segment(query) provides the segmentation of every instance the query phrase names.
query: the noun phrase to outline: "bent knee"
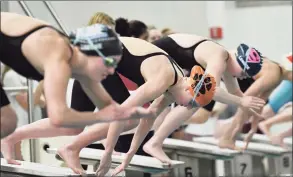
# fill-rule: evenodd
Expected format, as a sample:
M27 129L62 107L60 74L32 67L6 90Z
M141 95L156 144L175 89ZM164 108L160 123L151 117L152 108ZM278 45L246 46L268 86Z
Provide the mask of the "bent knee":
M3 138L13 133L15 130L17 126L17 120L18 122L17 116L13 109L8 106L4 106L6 107L1 108L1 138Z

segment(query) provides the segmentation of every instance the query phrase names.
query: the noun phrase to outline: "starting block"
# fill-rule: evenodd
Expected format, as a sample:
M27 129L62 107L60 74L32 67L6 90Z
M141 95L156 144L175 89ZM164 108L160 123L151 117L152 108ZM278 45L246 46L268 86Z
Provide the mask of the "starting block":
M214 145L205 144L199 143L168 138L164 141L163 146L164 150L168 155L172 159L180 160L186 163L178 169L174 169L172 176L231 176L260 176L261 172L256 171L252 171L252 164L253 164L251 156L260 156L263 154L253 152L245 154L234 150L222 149ZM224 171L220 172L219 167L219 161L225 162L223 165Z
M264 144L270 144L271 146L271 142L270 140L267 136L260 134L254 134L251 140L251 142L263 143ZM285 137L284 142L287 146L292 147L292 138L286 138ZM245 134L242 134L238 137L236 138L239 140L244 140L245 136Z
M274 145L264 144L260 143L250 142L247 149L244 153L255 152L262 153L263 155L263 159L254 159L253 161L254 163L252 167L256 169L259 168L260 164L254 162L262 162L263 160L263 165L265 168L265 176L278 175L288 174L292 174L292 152L291 150L287 150L280 147L272 146ZM209 144L216 145L218 144L218 140L213 137L202 137L198 138L194 138L193 141ZM245 144L245 142L237 140L236 142L236 146L243 148L244 148Z
M129 165L126 169L125 172L127 176L128 177L133 176L137 177L137 175L135 175L135 172L141 173L141 172L145 173L154 174L164 173L170 171L171 169L179 167L179 166L184 164L184 162L180 161L172 161L172 165L170 165L164 164L157 159L150 157L138 155L135 155L132 159ZM93 149L89 148L83 148L80 153L80 158L81 164L89 165L93 165L94 167L94 171L96 171L99 165L101 159L104 152L104 150ZM111 168L114 168L120 165L125 158L126 154L125 153L121 153L121 155L112 155L112 164ZM57 159L62 160L57 153L57 149L50 149L50 148L46 151L51 154L55 154Z
M79 177L82 175L75 174L72 170L68 168L51 166L41 164L37 163L33 163L25 161L18 161L22 164L21 165L17 165L7 164L6 160L2 158L1 159L1 176L4 175L5 177L12 176L22 177L23 176L29 176L48 177ZM89 177L96 177L95 173L91 173L86 175Z

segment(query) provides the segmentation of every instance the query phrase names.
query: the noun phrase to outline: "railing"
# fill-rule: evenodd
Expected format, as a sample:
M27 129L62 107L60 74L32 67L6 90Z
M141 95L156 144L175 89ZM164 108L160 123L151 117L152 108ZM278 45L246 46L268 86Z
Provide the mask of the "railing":
M53 17L62 31L66 34L68 35L68 31L63 24L61 20L58 16L51 4L47 1L43 1L45 5L48 9L50 13Z

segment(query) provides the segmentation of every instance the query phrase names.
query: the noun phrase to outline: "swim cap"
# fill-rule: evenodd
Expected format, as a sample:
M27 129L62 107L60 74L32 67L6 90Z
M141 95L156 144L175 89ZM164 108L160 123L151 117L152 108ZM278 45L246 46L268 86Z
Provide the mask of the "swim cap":
M281 64L286 70L291 71L292 71L292 53L285 55L283 58L282 64Z
M260 52L254 48L248 46L248 45L241 43L237 48L236 58L239 64L245 73L247 73L248 76L252 77L256 75L261 69L262 68L263 58Z
M101 24L95 24L93 25L80 28L79 28L75 30L70 33L69 38L72 44L78 46L82 52L86 54L86 55L97 56L101 56L101 54L107 57L108 56L122 55L122 45L118 37L113 30L109 27L105 25Z
M192 68L189 79L190 86L189 89L190 94L194 97L191 104L194 107L204 106L208 104L212 101L215 91L216 83L215 78L209 74L205 73L203 69L199 66L198 67L197 65Z

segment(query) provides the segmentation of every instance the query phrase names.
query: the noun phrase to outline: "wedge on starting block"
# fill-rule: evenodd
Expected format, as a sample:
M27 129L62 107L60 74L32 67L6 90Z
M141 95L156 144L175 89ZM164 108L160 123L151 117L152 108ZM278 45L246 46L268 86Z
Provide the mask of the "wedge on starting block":
M50 166L37 163L33 163L24 161L18 161L22 164L21 165L17 165L7 164L6 160L2 158L1 159L1 173L8 174L12 174L17 176L24 175L32 176L47 177L79 177L80 175L74 173L71 169L62 167ZM89 177L93 177L97 176L93 173L90 173L86 175Z
M245 153L252 152L258 152L263 154L266 164L266 175L277 175L288 174L292 174L292 149L286 149L268 144L258 143L254 142L250 142L248 146L247 151L245 151ZM201 138L196 138L192 139L196 142L199 142L208 144L217 145L218 144L218 140L213 137L199 137ZM236 140L236 146L241 147L239 148L244 148L246 143L242 141L238 140Z
M251 142L254 142L266 144L271 144L271 143L270 139L266 136L261 134L254 134L251 140ZM285 137L284 142L287 146L292 147L292 138L286 138ZM245 134L241 134L238 138L240 140L244 140L245 136Z
M280 147L273 146L273 145L258 143L254 142L250 142L247 149L249 151L253 151L258 152L269 155L281 155L285 153L291 152L291 150L287 150ZM198 138L193 138L193 141L198 142L209 144L216 145L218 144L218 140L213 137L200 137ZM244 141L236 140L236 146L241 147L239 148L243 148L245 147L245 143Z
M184 165L179 167L179 169L174 169L174 176L261 176L262 172L257 171L253 171L252 166L253 168L253 157L262 157L262 153L253 152L245 154L241 152L233 150L227 149L222 149L217 146L209 144L193 142L175 139L169 139L169 138L164 141L163 146L164 150L170 158L186 162ZM217 167L219 161L223 162L222 170ZM243 171L242 167L244 163L246 165Z
M138 155L135 155L132 159L129 165L126 169L127 172L127 170L132 171L136 171L153 174L165 172L170 170L171 169L176 168L185 163L182 161L172 161L171 165L164 164L157 159L150 157ZM100 161L104 152L104 150L93 149L89 148L83 148L81 152L80 153L80 159L82 164L93 165L97 166L97 165ZM120 165L125 158L126 154L125 153L121 153L121 155L112 155L112 163L113 167ZM50 148L46 150L48 153L57 155L57 149L52 149ZM57 159L62 160L60 157Z

